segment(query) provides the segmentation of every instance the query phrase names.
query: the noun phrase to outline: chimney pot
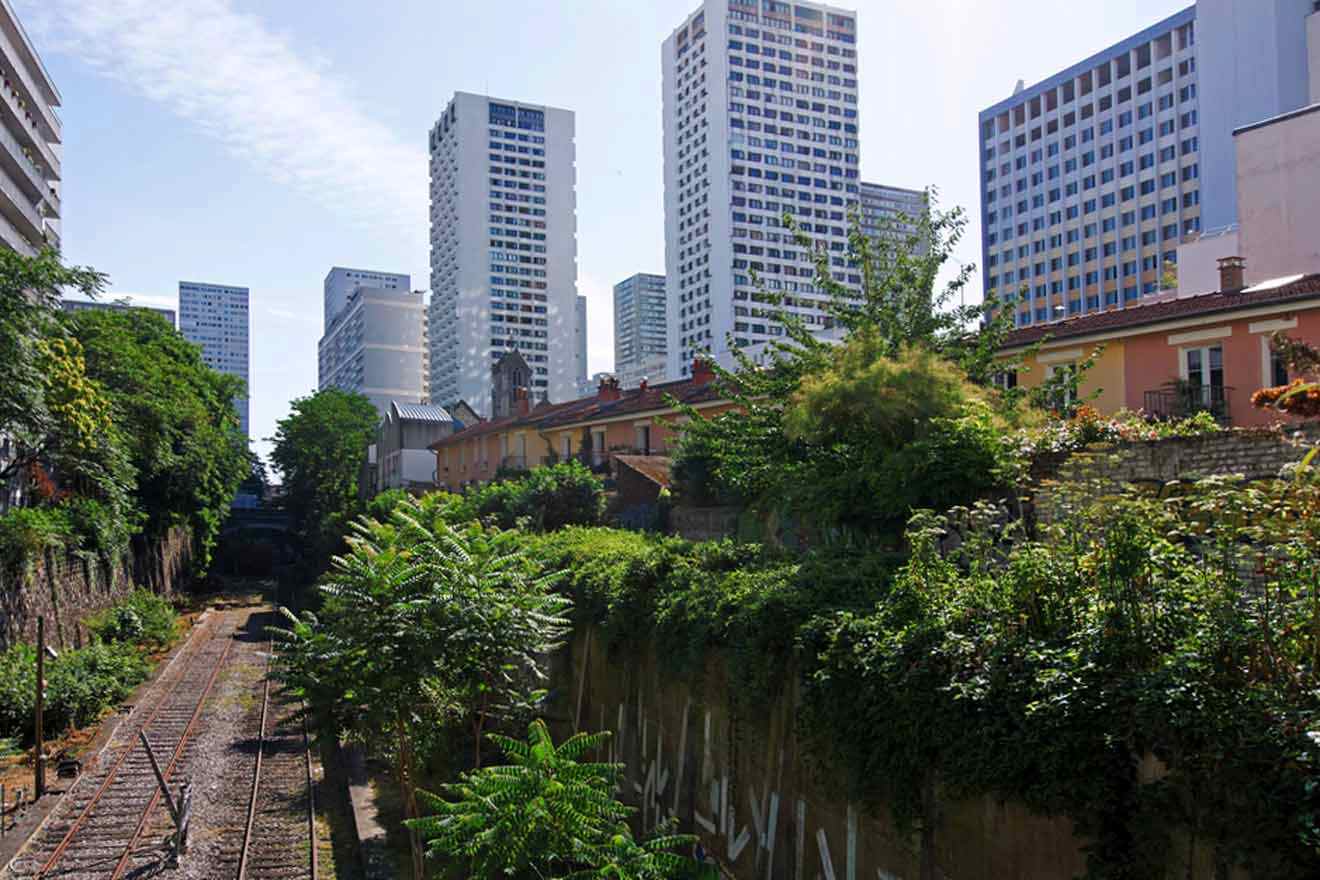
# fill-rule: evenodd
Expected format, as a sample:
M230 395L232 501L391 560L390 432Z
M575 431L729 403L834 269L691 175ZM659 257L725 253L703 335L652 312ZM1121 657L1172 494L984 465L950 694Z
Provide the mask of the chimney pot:
M1239 256L1230 256L1218 259L1218 266L1220 274L1220 291L1224 293L1239 293L1246 287L1245 280L1245 260Z
M699 357L694 359L691 371L691 379L694 384L707 384L715 379L715 374L710 361L704 357Z
M617 378L613 376L606 376L601 382L598 388L598 400L602 402L618 401L621 397L620 386Z

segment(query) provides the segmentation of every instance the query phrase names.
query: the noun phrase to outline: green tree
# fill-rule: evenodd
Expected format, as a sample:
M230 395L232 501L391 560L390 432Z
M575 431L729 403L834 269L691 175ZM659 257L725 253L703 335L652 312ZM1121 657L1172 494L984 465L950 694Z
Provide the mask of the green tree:
M70 337L60 319L61 292L72 289L90 296L99 295L106 277L88 268L66 267L52 250L31 258L0 248L0 427L14 442L17 451L0 470L0 482L7 483L38 468L52 468L64 487L109 503L117 515L129 517L127 492L133 478L103 389L89 377L82 347Z
M615 799L623 765L581 761L588 752L600 750L609 733L578 733L556 746L543 720L537 719L530 724L526 741L491 734L490 739L498 745L509 763L465 773L460 783L444 786L450 800L424 791L422 797L435 814L406 823L426 839L431 857L459 860L467 866L468 876L482 880L565 877L595 877L622 880L664 880L693 874L696 867L692 860L673 853L673 849L696 842L694 836L663 834L640 844L636 842L625 820L636 811Z
M473 523L460 530L446 524L440 515L426 518L417 505L407 501L395 509L389 523L357 522L346 555L336 557L320 589L326 601L319 615L308 613L275 634L282 644L281 661L287 683L325 715L330 728L393 754L409 817L416 817L414 743L423 727L459 717L470 723L478 737L492 715L504 717L529 707L537 697L534 686L542 676L540 657L558 646L567 629L569 600L550 592L556 576L536 576L515 534L488 531ZM414 857L420 874L421 844L414 838Z
M278 422L270 461L282 478L284 506L289 510L294 529L302 541L305 561L315 572L323 569L325 562L339 548L346 525L361 511L358 490L360 473L379 419L373 406L364 395L331 388L292 401L290 415Z
M709 418L693 408L675 457L674 476L681 495L806 514L824 526L899 533L910 504L968 500L995 482L997 429L1016 409L996 391L973 390L970 383L988 384L993 370L994 340L1004 337L1004 319L991 320L983 307L960 304L972 267L948 268L967 223L962 210L939 211L932 195L929 213L894 224L874 239L863 234L855 217L846 262L862 279L857 293L839 280L836 254L818 246L785 215L784 223L815 260L815 286L830 297L823 307L828 325L845 337L841 344L819 340L820 329L788 309L796 303L772 290L760 294L783 333L758 363L736 348L737 371L716 370L721 388L736 408ZM980 339L970 328L977 317L987 318L993 331ZM900 449L919 440L929 441L905 462L898 457ZM903 477L912 491L891 497L891 479ZM954 462L956 467L940 468L940 459Z
M241 379L212 370L202 360L200 351L157 314L145 310L131 309L110 311L81 311L69 317L70 331L85 349L88 373L108 395L138 477L134 494L150 534L160 534L174 526L186 525L192 530L198 561L205 566L239 484L250 473L249 454L234 408L234 400L245 393Z

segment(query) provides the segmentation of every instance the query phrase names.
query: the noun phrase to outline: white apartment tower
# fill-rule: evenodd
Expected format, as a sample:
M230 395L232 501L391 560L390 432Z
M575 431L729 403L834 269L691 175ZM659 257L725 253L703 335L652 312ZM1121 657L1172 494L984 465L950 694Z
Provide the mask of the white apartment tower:
M1019 85L1011 96L979 113L978 161L982 183L983 259L986 299L1013 311L1019 327L1131 306L1160 293L1183 248L1200 242L1235 241L1237 218L1234 129L1304 107L1309 101L1309 79L1320 75L1309 55L1317 55L1320 26L1315 0L1200 0L1196 4L1032 86Z
M188 340L201 347L203 362L212 369L239 377L246 384L246 397L235 401L243 435L249 437L249 401L251 394L249 367L249 288L207 283L179 282L179 331Z
M322 389L333 387L360 393L368 397L383 418L389 411L392 403L411 405L426 403L428 399L429 367L427 316L423 293L410 291L399 288L355 287L318 344L318 387Z
M60 248L59 232L62 124L55 112L61 101L59 92L8 1L0 0L0 70L4 77L0 89L0 245L32 257L44 246Z
M730 346L754 348L782 335L782 329L767 317L757 283L785 297L784 306L825 331L824 293L815 286L811 255L797 244L780 219L789 212L802 230L830 254L835 279L856 289L861 276L847 259L848 210L859 201L859 135L856 13L818 3L771 0L707 0L662 44L668 375L685 376L696 353L709 352L726 365L732 362Z
M462 399L484 416L490 413L492 366L507 352L517 350L533 370L531 395L561 402L575 398L579 372L577 344L577 270L574 115L571 111L459 92L430 131L432 305L430 316L430 392L434 402L448 406Z
M363 287L384 290L393 290L407 292L411 290L411 277L406 274L389 273L336 266L331 268L324 281L324 330L328 331L332 322L348 304L349 298L353 292Z

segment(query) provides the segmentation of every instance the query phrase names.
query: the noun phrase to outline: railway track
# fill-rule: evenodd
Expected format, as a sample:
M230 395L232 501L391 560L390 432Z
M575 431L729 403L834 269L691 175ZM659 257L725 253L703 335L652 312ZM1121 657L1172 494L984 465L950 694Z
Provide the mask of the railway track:
M264 682L258 741L242 846L240 852L236 880L317 880L317 847L310 745L305 723L293 702L272 697L269 665Z
M137 739L143 731L160 761L163 775L173 789L190 775L194 761L194 736L198 722L234 644L234 626L215 619L197 631L118 730L91 770L87 770L8 870L15 880L84 880L138 876L163 864L166 854L159 833L172 827L148 755Z

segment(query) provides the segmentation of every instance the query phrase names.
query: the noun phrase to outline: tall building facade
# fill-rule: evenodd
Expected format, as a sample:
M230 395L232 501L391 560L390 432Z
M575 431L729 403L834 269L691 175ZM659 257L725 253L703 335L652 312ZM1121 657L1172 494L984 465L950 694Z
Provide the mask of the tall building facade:
M860 224L863 234L874 241L883 238L893 241L903 241L915 232L920 218L929 210L927 196L924 191L908 189L872 183L862 182L860 186Z
M626 373L644 364L661 363L666 360L667 334L667 322L666 278L661 275L639 273L614 285L614 369L617 375ZM654 378L661 379L663 374L657 373ZM660 366L662 372L666 366Z
M1085 60L979 113L978 161L982 182L983 259L986 298L1014 311L1019 327L1128 306L1169 286L1183 244L1237 222L1233 129L1300 107L1308 102L1307 18L1315 13L1314 0L1200 0L1200 2Z
M335 266L329 271L324 281L324 329L328 332L332 322L347 305L353 292L364 287L383 290L408 292L412 289L410 275L341 267Z
M577 286L575 119L571 111L458 92L430 132L432 302L430 315L431 397L444 406L463 399L484 415L489 415L492 365L510 350L519 352L532 369L531 394L560 402L574 398L578 377L576 344Z
M18 19L8 0L0 0L0 73L4 73L0 89L0 244L27 256L34 256L42 246L60 248L60 145L62 141L62 124L54 109L62 104L59 92Z
M360 393L368 397L383 418L393 403L422 404L428 401L429 374L428 321L423 293L409 291L405 283L403 289L356 286L330 322L318 345L318 387L324 389L333 387Z
M249 410L251 391L249 360L249 288L181 281L179 285L179 330L185 338L201 347L203 361L214 370L242 378L246 388L245 396L235 402L243 434L249 438Z
M588 358L588 301L586 296L579 294L576 299L575 324L575 355L576 361L574 377L575 387L579 387L587 380Z
M688 373L695 353L707 352L731 364L731 346L754 348L782 335L782 329L768 317L754 275L768 289L784 296L784 306L824 332L826 295L815 284L812 257L782 225L783 214L791 213L802 231L828 250L835 279L856 289L861 276L847 259L848 210L860 200L856 13L819 3L772 0L705 0L662 45L668 372L673 379Z

